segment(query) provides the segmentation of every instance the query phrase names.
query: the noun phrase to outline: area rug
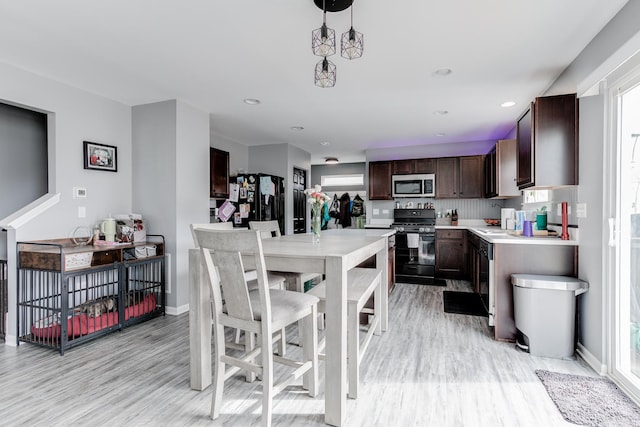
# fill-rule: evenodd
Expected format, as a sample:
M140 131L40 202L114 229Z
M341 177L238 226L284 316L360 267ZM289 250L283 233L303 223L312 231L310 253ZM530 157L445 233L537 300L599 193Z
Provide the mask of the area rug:
M549 395L566 421L579 425L592 426L640 426L640 408L611 381L607 378L591 377L559 373L543 370L536 370L535 372L547 390Z
M444 312L449 313L461 314L487 317L488 315L486 310L479 295L475 293L468 292L448 291L443 291L444 308Z

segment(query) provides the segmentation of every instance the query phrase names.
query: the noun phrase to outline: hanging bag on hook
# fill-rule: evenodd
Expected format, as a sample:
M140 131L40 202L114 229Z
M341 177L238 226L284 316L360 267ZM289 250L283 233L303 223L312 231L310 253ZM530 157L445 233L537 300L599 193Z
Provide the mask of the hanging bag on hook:
M351 212L351 216L354 217L358 217L364 214L364 200L357 193L352 202Z
M335 193L329 210L329 216L333 218L338 219L340 216L340 202L336 194Z

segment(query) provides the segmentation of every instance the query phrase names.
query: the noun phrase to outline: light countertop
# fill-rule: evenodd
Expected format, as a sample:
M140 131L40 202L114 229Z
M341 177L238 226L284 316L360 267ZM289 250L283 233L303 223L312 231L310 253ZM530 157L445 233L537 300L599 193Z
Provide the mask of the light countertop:
M356 235L361 235L373 237L388 237L394 235L396 231L387 227L385 228L366 228L362 229L354 228L334 229L330 229L322 231L320 235L347 235L351 234Z
M446 225L436 225L436 230L441 229L457 229L470 230L477 235L489 243L500 244L517 244L540 245L578 246L578 240L574 238L570 240L563 240L558 236L551 237L543 236L525 237L508 233L507 230L503 230L498 227L492 227L484 225L484 220L460 220L458 226ZM391 224L375 223L365 225L365 230L373 231L386 229Z

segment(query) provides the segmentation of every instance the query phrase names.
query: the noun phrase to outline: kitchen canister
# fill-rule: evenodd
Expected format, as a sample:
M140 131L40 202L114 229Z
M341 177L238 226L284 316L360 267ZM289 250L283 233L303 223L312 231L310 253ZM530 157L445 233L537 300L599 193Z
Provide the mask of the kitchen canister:
M538 211L536 214L536 229L539 230L546 230L547 228L547 212L545 211Z
M522 232L523 236L529 237L533 236L533 226L532 221L526 220L524 220L523 223L523 227Z

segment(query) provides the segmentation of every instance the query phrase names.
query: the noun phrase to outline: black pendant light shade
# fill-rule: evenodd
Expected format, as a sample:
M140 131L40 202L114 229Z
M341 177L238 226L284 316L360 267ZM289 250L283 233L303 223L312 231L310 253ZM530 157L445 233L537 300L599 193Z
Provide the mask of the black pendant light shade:
M348 59L356 59L361 57L363 52L363 47L364 41L362 33L356 31L353 27L353 4L350 10L351 23L351 27L348 31L342 34L341 39L341 56Z
M321 87L325 88L334 86L336 82L336 66L330 61L325 57L322 61L318 62L315 67L314 80L315 85Z
M361 57L363 53L363 46L364 42L362 33L355 31L353 27L351 27L350 30L342 34L341 39L341 56L348 59L356 59Z
M325 20L320 28L312 31L312 50L315 55L325 57L333 55L336 51L335 31L332 29L327 27Z
M335 37L335 31L326 25L326 15L327 11L335 12L344 10L351 7L351 25L349 30L342 34L341 39L341 56L348 59L356 59L361 57L363 53L364 38L363 34L355 30L353 26L353 0L314 0L315 4L323 10L323 21L322 26L312 32L312 50L315 55L323 57L323 60L317 63L315 67L314 80L315 85L325 88L334 86L336 82L336 65L326 58L332 55L336 52Z

